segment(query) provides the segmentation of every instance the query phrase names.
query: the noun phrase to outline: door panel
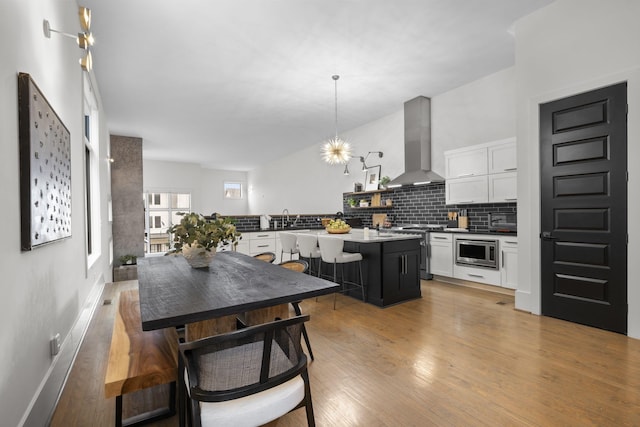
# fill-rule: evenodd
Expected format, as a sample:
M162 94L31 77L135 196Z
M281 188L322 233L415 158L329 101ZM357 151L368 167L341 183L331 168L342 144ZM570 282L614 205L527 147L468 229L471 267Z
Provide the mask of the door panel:
M626 82L549 103L540 106L541 212L541 241L542 314L622 333L627 333L627 183L626 179L627 163Z

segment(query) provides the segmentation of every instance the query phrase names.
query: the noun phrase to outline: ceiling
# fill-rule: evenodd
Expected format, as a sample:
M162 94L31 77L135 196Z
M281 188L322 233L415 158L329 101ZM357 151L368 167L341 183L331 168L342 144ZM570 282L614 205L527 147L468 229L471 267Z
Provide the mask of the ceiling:
M553 0L188 0L179 1L135 0L81 0L81 4L92 9L92 31L97 41L92 49L94 68L111 134L142 137L144 158L196 163L208 168L246 171L329 138L335 133L334 74L338 74L338 129L339 133L401 110L404 102L419 95L431 97L514 64L514 39L509 30L517 19L545 5Z

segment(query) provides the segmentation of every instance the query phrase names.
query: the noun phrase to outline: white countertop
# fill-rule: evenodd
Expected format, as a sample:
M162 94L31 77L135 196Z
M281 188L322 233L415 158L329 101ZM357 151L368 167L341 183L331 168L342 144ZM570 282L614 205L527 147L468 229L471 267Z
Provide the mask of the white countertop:
M293 233L301 233L323 235L329 235L342 238L343 240L361 243L390 241L409 240L423 237L418 234L395 233L384 230L378 233L375 229L369 229L369 238L365 238L364 233L364 229L358 228L352 228L349 233L341 234L331 234L324 230L292 230Z

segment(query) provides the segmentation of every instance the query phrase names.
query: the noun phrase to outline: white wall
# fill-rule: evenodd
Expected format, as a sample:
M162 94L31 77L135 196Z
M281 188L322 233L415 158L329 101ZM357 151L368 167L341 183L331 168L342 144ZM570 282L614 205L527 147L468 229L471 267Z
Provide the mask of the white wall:
M629 203L628 214L628 284L628 335L640 339L640 290L635 284L635 279L640 276L640 265L636 262L640 257L640 224L634 220L640 216L640 193L636 189L640 187L640 179L636 160L640 158L640 87L640 27L636 24L640 12L640 2L629 0L616 0L604 2L596 0L560 0L518 21L516 25L516 73L518 160L519 173L518 190L519 258L527 261L520 263L516 301L517 308L540 314L540 243L538 237L540 230L540 190L538 134L538 104L623 81L628 81L628 160L629 166L628 199Z
M0 197L3 207L3 243L0 249L0 270L2 274L0 285L0 340L3 350L0 355L0 410L3 425L12 426L21 424L30 414L30 423L41 425L46 423L61 384L47 380L66 372L79 338L73 327L96 299L105 280L111 280L108 246L111 234L106 201L109 196L107 161L100 162L102 192L100 213L102 218L101 257L88 271L86 266L85 239L82 121L82 73L78 63L81 53L74 41L54 34L50 40L43 36L43 19L47 18L55 29L79 29L77 7L75 1L28 0L3 0L0 4L0 152ZM20 208L17 94L17 72L28 72L71 133L72 218L72 237L28 252L20 251ZM55 333L60 333L63 340L61 356L50 357L49 342ZM100 158L107 159L106 118L102 115Z
M444 176L444 151L516 136L516 115L515 70L513 66L442 94L432 97L432 169Z
M252 214L268 213L273 214L279 213L286 208L292 213L316 214L333 213L342 210L342 192L353 191L354 182L364 182L364 174L360 172L361 164L357 158L352 159L348 164L351 172L349 176L343 175L344 165L329 165L322 160L321 151L322 141L314 145L249 172L249 207ZM402 148L403 138L403 114L399 112L382 118L350 131L340 132L339 136L351 144L353 156L365 155L369 151L384 151L383 159L372 154L367 161L367 165L382 164L381 174L393 177L401 172L404 160Z
M243 200L224 200L223 195L223 185L224 181L241 182L247 189L247 172L215 170L202 168L197 164L151 160L143 160L143 186L145 192L183 192L192 194L192 211L207 215L215 212L225 215L243 215L249 213L246 190Z

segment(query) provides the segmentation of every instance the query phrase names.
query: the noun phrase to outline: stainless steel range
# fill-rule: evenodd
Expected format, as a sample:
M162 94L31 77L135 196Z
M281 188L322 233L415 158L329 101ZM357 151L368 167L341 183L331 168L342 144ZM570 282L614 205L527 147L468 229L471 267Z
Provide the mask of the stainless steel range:
M445 228L441 225L433 224L407 224L392 228L389 230L394 233L409 234L420 235L420 244L421 248L420 259L420 275L421 279L429 280L433 278L433 276L430 272L429 259L429 233L432 231L441 231Z

